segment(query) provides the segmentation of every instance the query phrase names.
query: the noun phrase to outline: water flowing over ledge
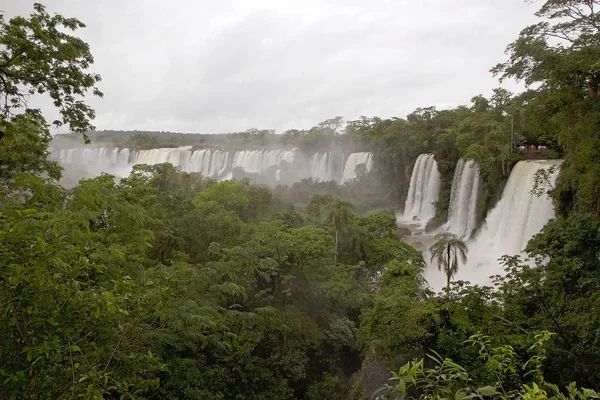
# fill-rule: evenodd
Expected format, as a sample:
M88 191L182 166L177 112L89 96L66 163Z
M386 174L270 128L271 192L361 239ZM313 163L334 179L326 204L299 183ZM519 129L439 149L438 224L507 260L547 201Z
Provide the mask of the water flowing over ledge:
M367 172L373 168L372 153L364 152L349 154L347 158L341 152L321 152L310 155L303 154L298 151L281 149L229 151L214 149L204 149L194 150L190 147L168 148L145 150L132 150L125 148L81 147L83 148L51 148L51 157L63 166L67 175L72 175L72 180L96 176L103 172L112 174L119 178L127 176L135 164L153 164L170 163L184 171L200 173L205 177L221 180L231 179L235 177L249 177L260 183L275 184L290 184L306 178L310 178L321 181L332 181L344 183L355 179L357 167L363 164Z
M448 211L448 221L441 230L453 233L462 239L468 239L472 234L475 227L476 229L480 187L480 172L479 167L473 160L468 160L460 159L457 165L454 176L451 191L451 196Z
M497 260L504 255L513 255L520 254L525 248L530 239L541 230L548 221L555 217L554 209L551 198L545 191L539 197L532 193L535 182L536 172L543 169L550 171L552 167L560 166L560 161L520 161L513 169L499 202L489 213L479 234L469 244L469 261L464 269L458 273L457 279L467 280L473 283L486 284L491 284L490 276L505 273ZM560 169L556 167L550 177L550 184L554 185Z
M435 204L438 200L441 182L440 174L438 168L437 163L432 154L421 154L417 159L413 170L410 182L409 190L405 205L404 212L401 219L406 222L415 222L421 226L425 226L429 220L435 216Z

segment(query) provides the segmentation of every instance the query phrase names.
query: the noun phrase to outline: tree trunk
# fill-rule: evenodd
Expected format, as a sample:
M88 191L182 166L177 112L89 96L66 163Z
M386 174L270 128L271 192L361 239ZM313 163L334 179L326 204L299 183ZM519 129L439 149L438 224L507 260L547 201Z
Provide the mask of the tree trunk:
M448 297L450 293L451 270L450 266L451 258L451 250L450 246L447 246L447 257L446 264L447 268L446 272L447 278L447 283L446 287L447 295Z
M591 94L592 99L595 100L598 98L598 87L600 79L595 75L594 74L591 78L590 86Z
M337 266L338 258L338 251L339 233L339 229L336 228L335 237L335 242L334 261L334 266Z

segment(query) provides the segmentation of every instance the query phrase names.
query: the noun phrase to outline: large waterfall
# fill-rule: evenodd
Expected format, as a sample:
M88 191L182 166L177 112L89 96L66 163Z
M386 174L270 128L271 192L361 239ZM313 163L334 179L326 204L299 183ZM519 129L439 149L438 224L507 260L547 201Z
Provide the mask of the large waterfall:
M435 204L438 199L441 183L439 170L433 154L421 154L417 159L413 170L410 182L409 190L402 219L406 221L416 221L424 226L429 220L435 216Z
M441 229L455 234L461 238L469 238L476 226L480 184L480 173L478 165L473 160L468 160L460 159L456 168L452 184L450 202L448 212L448 220L446 225Z
M202 149L194 150L190 147L168 148L135 151L129 149L85 147L81 148L51 148L51 156L65 168L65 175L71 175L74 184L80 178L96 176L102 172L110 173L118 177L127 176L135 164L149 164L170 163L186 172L197 172L206 177L222 180L249 176L261 183L275 184L280 183L289 184L305 178L311 178L321 181L335 181L339 183L354 179L356 166L363 163L369 172L372 167L372 153L352 153L345 161L343 153L327 152L306 155L296 150L285 150L281 149L229 151L214 149Z
M558 172L559 162L551 161L520 161L513 169L499 202L489 214L480 233L469 245L469 259L468 266L459 272L457 279L467 280L473 283L490 284L489 276L504 273L497 260L503 255L514 255L522 252L531 238L540 231L547 222L555 216L551 199L547 194L537 196L531 193L535 182L535 175L538 170L543 169L549 170L555 166L555 171L550 177L550 183L554 185Z

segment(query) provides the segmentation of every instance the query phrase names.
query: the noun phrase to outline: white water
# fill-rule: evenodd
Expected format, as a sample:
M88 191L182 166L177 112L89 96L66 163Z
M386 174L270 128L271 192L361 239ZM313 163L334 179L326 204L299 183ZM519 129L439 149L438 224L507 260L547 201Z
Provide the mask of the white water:
M462 239L468 239L471 235L476 226L480 183L480 171L478 166L473 160L468 160L460 159L457 165L454 176L451 191L451 195L448 214L448 221L441 230L453 233Z
M357 178L356 172L356 168L361 164L365 166L367 172L371 171L373 163L372 158L372 153L368 152L362 152L358 153L353 153L349 156L344 168L344 174L343 172L342 182L348 182L353 180Z
M308 157L308 166L306 157L297 157L295 150L250 150L233 152L211 149L203 149L192 151L190 147L168 148L134 151L128 149L84 147L86 148L61 149L57 148L51 149L52 158L56 160L65 168L65 172L76 177L75 181L80 178L96 176L103 172L112 174L119 178L127 176L135 164L149 164L170 163L186 172L197 172L206 177L221 180L233 179L235 171L240 171L246 174L254 174L263 177L262 181L273 183L291 183L307 177L322 181L345 181L355 178L355 167L363 162L369 171L372 167L372 153L355 153L350 155L346 163L348 171L344 171L343 154L328 152L317 153Z
M61 149L51 150L51 158L57 160L65 169L65 175L69 174L77 177L77 180L83 178L87 178L99 175L100 172L107 172L119 177L126 177L131 171L132 165L132 155L129 149L110 148L78 148L74 149Z
M408 195L406 201L402 220L409 222L413 221L418 223L422 226L426 225L429 220L435 216L435 203L438 200L441 182L439 170L433 154L421 154L417 159L412 173Z
M469 250L467 266L462 268L455 279L469 281L475 284L491 284L490 276L505 273L497 260L504 255L516 255L522 253L528 242L535 234L539 233L545 224L554 217L553 203L547 194L537 197L529 192L533 189L535 172L541 169L549 169L554 165L560 165L555 161L520 161L513 169L499 203L491 210L479 235L468 244ZM558 174L558 168L550 178L553 185Z
M200 172L203 176L216 179L224 176L230 162L230 156L229 152L223 152L219 150L209 150L203 149L194 151L186 164L181 168L186 172Z
M323 181L326 182L334 180L334 181L338 181L338 175L335 170L334 163L334 154L327 152L322 153L318 153L314 154L311 158L310 165L310 172L308 176L309 177L319 181Z
M190 147L182 147L180 148L171 148L146 150L142 150L134 153L135 155L134 164L143 164L152 165L164 163L170 163L176 166L184 167L184 165L190 157Z

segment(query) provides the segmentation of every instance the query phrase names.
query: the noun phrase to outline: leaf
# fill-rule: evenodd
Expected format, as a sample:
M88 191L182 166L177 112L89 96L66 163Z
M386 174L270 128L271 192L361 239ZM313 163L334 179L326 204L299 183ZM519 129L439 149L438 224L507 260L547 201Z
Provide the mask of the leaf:
M455 394L455 400L462 400L467 396L466 392L462 391L460 391Z
M492 396L498 394L498 393L495 388L496 387L489 386L485 386L480 388L479 388L475 391L479 394L483 396Z

